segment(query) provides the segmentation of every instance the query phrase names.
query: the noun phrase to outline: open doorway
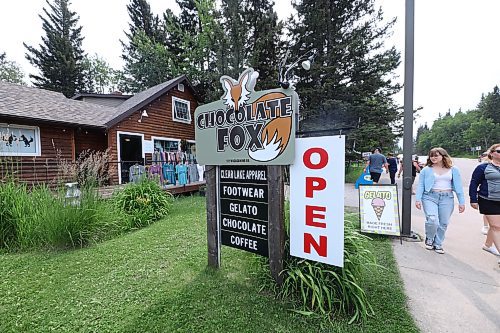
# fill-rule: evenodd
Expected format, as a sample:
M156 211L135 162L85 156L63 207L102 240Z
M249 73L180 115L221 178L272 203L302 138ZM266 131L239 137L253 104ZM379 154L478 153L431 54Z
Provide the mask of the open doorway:
M131 166L138 164L143 165L144 161L143 157L142 146L143 136L138 134L124 133L118 133L118 139L119 167L119 183L121 184L130 182L129 171Z

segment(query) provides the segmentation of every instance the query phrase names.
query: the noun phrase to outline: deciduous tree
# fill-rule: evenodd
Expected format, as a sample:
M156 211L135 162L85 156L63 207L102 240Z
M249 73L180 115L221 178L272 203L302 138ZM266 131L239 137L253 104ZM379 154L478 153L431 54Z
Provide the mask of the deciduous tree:
M0 81L8 82L13 83L24 85L25 84L24 79L24 74L23 72L16 62L8 60L5 52L0 54Z

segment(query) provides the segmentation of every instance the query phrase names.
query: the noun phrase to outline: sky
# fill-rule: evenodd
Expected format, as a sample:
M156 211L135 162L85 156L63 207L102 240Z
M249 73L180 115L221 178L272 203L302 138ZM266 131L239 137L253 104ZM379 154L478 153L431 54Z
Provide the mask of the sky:
M460 109L464 111L473 109L477 106L482 94L492 91L495 85L500 85L500 46L499 40L500 22L498 15L500 11L500 0L415 0L415 55L414 108L424 107L418 114L417 125L426 123L430 125L438 116L450 110L453 114ZM124 31L128 29L129 18L126 8L129 0L72 0L70 9L79 14L84 38L83 47L88 54L96 53L116 69L122 68L120 39L125 39ZM46 5L45 0L33 0L11 1L3 0L0 15L0 52L6 52L8 59L17 62L26 74L35 70L24 57L25 49L22 43L38 47L43 33L41 20L38 16ZM375 0L376 6L380 6L384 12L384 19L398 18L392 36L386 40L387 47L394 46L401 52L402 62L396 73L399 82L404 83L404 0ZM174 0L149 0L153 13L159 14L169 8L178 13L178 8ZM293 11L289 0L275 0L277 13L280 19L286 20ZM394 97L399 104L403 105L403 92Z

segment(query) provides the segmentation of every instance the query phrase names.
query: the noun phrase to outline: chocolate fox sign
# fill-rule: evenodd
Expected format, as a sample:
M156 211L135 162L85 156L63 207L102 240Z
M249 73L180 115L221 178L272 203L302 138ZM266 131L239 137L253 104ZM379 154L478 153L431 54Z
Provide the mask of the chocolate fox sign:
M298 111L298 95L291 89L277 89L255 92L254 88L259 74L250 68L240 75L238 81L224 75L220 79L224 92L221 100L200 106L195 110L195 132L198 163L209 165L285 165L292 164L294 159L295 117Z

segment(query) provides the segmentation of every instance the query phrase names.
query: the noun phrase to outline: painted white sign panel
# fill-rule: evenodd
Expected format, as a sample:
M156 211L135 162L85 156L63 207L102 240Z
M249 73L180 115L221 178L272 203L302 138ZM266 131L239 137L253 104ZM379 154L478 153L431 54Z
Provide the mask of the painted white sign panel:
M329 136L324 137L300 138L296 139L294 164L290 168L290 255L337 266L343 267L344 233L344 204L345 136Z
M143 143L143 153L153 153L154 151L154 149L153 140L144 140Z
M359 189L361 227L361 231L371 233L400 236L400 228L397 185L366 185L360 184Z

